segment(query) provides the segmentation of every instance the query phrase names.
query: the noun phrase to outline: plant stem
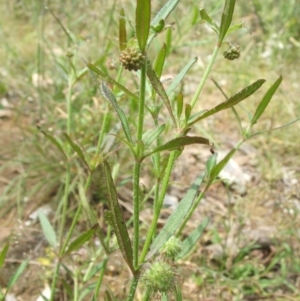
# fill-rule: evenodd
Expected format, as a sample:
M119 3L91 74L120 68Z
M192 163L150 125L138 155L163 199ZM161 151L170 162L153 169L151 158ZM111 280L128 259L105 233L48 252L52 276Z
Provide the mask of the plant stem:
M108 258L106 258L103 260L103 264L100 275L99 276L98 281L97 281L94 293L94 299L92 300L98 300L98 297L101 286L105 271L106 271L106 267L108 260Z
M220 49L220 45L216 45L215 47L209 63L206 68L201 80L197 89L191 101L191 104L192 110L195 105L201 93L205 83L207 79L213 65L217 56L219 49Z
M169 158L164 177L162 183L158 201L156 202L156 206L154 212L154 216L151 223L142 252L140 258L139 263L143 263L147 254L153 235L156 230L157 223L165 195L167 190L171 174L176 157L177 151L172 151L170 154Z
M141 71L140 85L139 106L138 122L137 129L137 133L136 150L138 154L135 159L134 171L133 178L133 198L134 214L133 212L134 220L134 226L133 249L133 264L135 269L138 270L138 258L139 236L139 222L140 200L140 181L141 163L139 157L141 155L138 149L140 144L139 143L142 139L143 130L144 122L145 96L146 92L146 59Z
M126 301L133 301L134 299L136 289L138 284L139 279L138 275L136 278L135 276L132 280L129 293L127 297Z

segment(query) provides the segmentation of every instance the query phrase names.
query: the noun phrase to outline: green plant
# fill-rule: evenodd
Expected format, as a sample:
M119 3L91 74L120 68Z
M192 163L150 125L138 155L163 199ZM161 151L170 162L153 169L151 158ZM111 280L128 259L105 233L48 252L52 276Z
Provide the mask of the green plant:
M197 60L192 58L178 74L166 90L160 80L168 57L168 49L176 49L172 40L172 30L166 20L175 8L179 1L169 1L151 21L151 2L139 0L136 6L135 23L125 16L124 9L120 11L119 32L120 59L125 69L138 71L139 84L134 77L127 81L129 72L120 67L115 78L104 65L102 58L78 71L77 66L77 47L81 42L57 19L66 34L71 51L58 64L67 80L67 89L66 98L67 116L66 133L61 137L44 130L40 131L56 148L60 153L66 168L64 183L64 195L60 204L60 215L58 235L48 219L43 214L39 216L44 234L48 242L56 252L57 262L54 269L50 301L54 300L62 268L74 281L74 287L62 282L71 300L82 300L92 293L91 300L98 300L103 279L108 261L112 254L111 243L111 232L113 231L125 262L132 274L132 281L126 300L133 300L139 281L144 288L144 300L148 300L152 293L162 293L162 298L167 299L167 294L173 294L178 301L182 299L176 276L176 261L188 254L199 239L209 219L202 221L184 242L180 243L182 230L208 189L216 180L220 172L242 143L258 134L251 130L261 116L281 82L281 76L268 90L250 120L248 127L244 128L234 106L251 95L262 86L265 80L258 80L231 97L227 97L225 92L215 83L224 95L225 101L206 111L197 111L197 103L218 54L227 35L243 25L231 25L235 2L226 0L220 26L215 22L204 9L200 10L200 20L207 23L217 35L217 42L208 65L191 100L187 98L175 88L181 85L185 77ZM186 146L192 144L202 144L211 149L212 155L206 163L206 169L200 173L162 230L158 230L158 220L169 184L174 165ZM91 146L77 136L76 127L79 123L75 106L72 100L76 86L88 73L88 68L102 78L101 93L107 102L103 107L103 112L96 121L100 131L96 144ZM226 109L232 109L242 132L242 140L220 162L216 164L217 154L208 138L197 136L189 136L190 128L204 119ZM114 164L112 153L117 152L131 161L133 189L133 215L129 220L125 220L118 199L119 186L116 181L116 170L120 170L118 162ZM98 223L98 217L88 200L87 193L97 173L101 175L102 182L96 185L107 186L103 197L108 207L105 218L108 225L104 230ZM94 253L94 257L85 269L79 267L73 272L63 264L71 255L86 243L91 242L94 235L98 237L101 245ZM146 233L140 226L140 212L149 194L154 199L152 223ZM152 180L148 195L144 195L141 188L141 176L146 170L150 170ZM87 217L90 228L80 235L75 234L76 226L84 213ZM113 141L124 146L120 151L115 148L105 149L105 141L109 136L113 136ZM152 43L162 36L167 31L166 42L156 54ZM233 60L239 56L239 46L233 46L223 56ZM70 214L69 209L71 192L78 202L76 210ZM135 36L128 40L126 28L128 24L134 30ZM114 300L113 294L106 289L106 300ZM151 130L146 129L145 122L152 122ZM158 283L157 278L167 279L166 283ZM120 125L121 130L113 131L115 124ZM98 279L90 285L86 285L91 278ZM161 124L161 117L167 114L169 118L163 117L166 121ZM95 260L101 258L100 263Z

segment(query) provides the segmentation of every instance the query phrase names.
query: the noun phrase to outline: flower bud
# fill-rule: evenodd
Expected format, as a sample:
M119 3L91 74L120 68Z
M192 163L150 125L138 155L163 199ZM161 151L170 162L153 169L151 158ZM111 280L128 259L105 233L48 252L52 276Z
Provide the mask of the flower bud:
M131 47L133 48L125 48L120 54L120 58L119 58L122 65L123 65L125 69L130 71L132 70L136 71L140 69L141 69L145 59L144 55L135 47Z

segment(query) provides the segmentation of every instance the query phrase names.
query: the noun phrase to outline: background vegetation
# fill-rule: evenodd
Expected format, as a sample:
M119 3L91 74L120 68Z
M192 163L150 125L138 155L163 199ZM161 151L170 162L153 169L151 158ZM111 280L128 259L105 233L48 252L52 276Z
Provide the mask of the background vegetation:
M119 74L118 21L121 7L125 7L126 16L134 16L134 7L131 1L57 1L1 1L0 45L0 163L0 200L1 250L10 241L10 246L4 267L0 270L0 286L5 288L11 276L26 258L31 258L24 272L11 292L25 300L36 300L44 287L51 286L55 257L35 214L41 207L56 231L61 219L60 213L64 195L66 170L62 153L41 132L40 128L55 137L61 137L68 127L66 101L70 79L69 58L76 54L76 70L83 70L83 76L75 85L70 96L73 110L71 137L87 154L94 153L102 129L104 134L102 147L109 156L114 178L117 182L126 221L132 214L131 178L127 153L122 150L122 144L115 138L121 126L112 114L104 114L109 110L99 90L99 78L86 69L86 63L97 61L100 69L115 79ZM217 183L212 187L187 225L186 233L207 216L211 218L209 225L193 254L179 264L179 276L184 300L299 300L300 291L299 190L299 122L289 127L262 135L246 143L236 157L236 161L248 179L244 188ZM287 2L259 1L254 0L237 4L233 22L244 21L244 28L229 36L230 41L241 45L241 58L229 63L219 54L211 76L229 96L260 77L272 84L280 73L284 80L256 129L261 131L276 128L300 117L299 97L300 93L299 75L300 31L297 23L300 10L296 0ZM156 50L167 39L168 54L163 81L173 77L193 57L198 56L198 62L190 71L182 89L186 98L194 90L213 50L215 37L207 26L200 22L198 10L203 7L219 22L224 1L193 1L183 0L168 21L170 28L155 43ZM96 238L65 260L64 278L58 280L59 293L58 300L70 300L69 294L75 286L83 300L89 300L86 293L98 274L90 273L90 279L84 279L87 269L101 270L103 255L98 252ZM232 111L226 111L211 117L192 131L213 141L217 152L225 153L236 144L241 136ZM210 150L197 147L187 147L176 167L169 193L170 198L181 199L187 188L204 165ZM130 284L130 272L125 268L121 254L115 251L108 264L99 298L122 300L127 294ZM67 209L67 225L71 226L80 196L76 185L87 177L87 168L75 154L70 172L70 197ZM105 187L99 186L101 175L93 177L88 194L88 199L100 223L111 237L103 218L103 212L107 208ZM207 109L223 101L223 96L210 80L202 95L199 109ZM246 122L249 112L253 112L266 88L236 108ZM75 229L74 239L92 226L88 215L82 215ZM142 230L146 230L151 221L151 200L147 199L145 210L141 214ZM151 183L150 171L145 170L142 179L146 196ZM162 4L158 1L153 1L152 11L157 11ZM167 209L159 222L163 225L171 209ZM133 90L139 80L133 76L130 79ZM127 111L134 111L134 103L130 103ZM133 29L128 26L128 36L134 35ZM130 113L128 117L135 123L136 116ZM76 45L71 43L68 34L76 41ZM107 115L106 128L101 127ZM90 259L98 264L91 265Z

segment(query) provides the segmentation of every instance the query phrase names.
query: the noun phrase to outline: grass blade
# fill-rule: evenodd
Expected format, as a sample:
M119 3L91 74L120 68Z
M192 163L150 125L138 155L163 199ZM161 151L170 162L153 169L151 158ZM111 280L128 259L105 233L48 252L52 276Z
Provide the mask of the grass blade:
M58 150L62 153L64 157L68 160L68 158L61 144L54 137L43 130L41 129L39 129L42 134L54 145L56 146Z
M7 252L9 248L9 244L7 243L6 243L3 248L0 254L0 270L5 260Z
M71 147L77 154L83 162L88 168L90 171L90 168L88 162L87 162L85 157L81 149L70 137L67 133L63 133L64 136L68 143Z
M207 226L210 220L210 218L206 217L202 222L183 242L182 246L182 250L177 259L181 259L187 255L192 249L197 242L199 240Z
M122 51L126 48L127 42L126 21L125 23L125 12L123 7L120 12L119 21L119 45L120 51Z
M207 111L199 117L191 122L190 121L189 126L196 123L197 122L208 117L221 111L229 108L232 107L237 104L243 100L247 98L255 92L262 86L265 81L264 79L260 79L240 91L236 94L234 95L224 102L218 105L212 109Z
M146 149L151 145L153 141L159 137L161 133L165 130L166 126L167 125L163 124L153 129L144 135L143 136L142 140L143 140L145 148Z
M229 28L231 23L235 5L235 0L226 0L222 15L220 27L220 31L219 35L218 46L221 46L223 40Z
M280 76L268 90L264 96L263 97L257 108L251 121L250 127L252 127L258 120L265 110L272 98L274 94L278 88L282 81L282 76Z
M145 51L149 34L150 29L151 11L151 0L137 0L136 13L136 35L140 49L142 53L145 53Z
M176 150L187 145L196 144L202 144L209 145L210 143L208 139L203 137L193 136L186 136L182 137L179 137L172 140L163 145L160 146L156 148L152 151L144 155L143 158L144 159L149 156L159 152L166 151Z
M8 291L12 288L19 278L24 271L28 263L29 259L29 258L22 262L22 263L18 268L17 270L10 279L7 286L7 291Z
M208 183L207 181L206 187L209 187L216 178L226 165L228 162L232 157L236 151L236 149L234 148L218 163L212 168L210 173Z
M176 231L179 227L182 222L192 206L198 190L203 180L205 173L201 173L196 179L189 189L184 197L180 202L176 209L168 219L166 223L161 231L155 239L148 254L146 258L148 260L158 252L161 248Z
M188 62L188 63L179 73L174 79L171 84L166 91L168 96L173 92L178 85L183 79L186 74L193 65L197 62L198 58L196 57L194 58Z
M111 174L111 170L109 165L107 161L103 161L104 173L104 177L108 191L109 215L111 222L113 228L122 254L124 259L128 265L133 274L136 274L133 266L133 254L132 247L127 228L126 224L125 224L121 208L119 204L116 190Z
M91 64L87 64L87 67L91 70L96 73L100 76L102 80L106 82L114 85L124 92L127 95L132 98L136 101L140 101L139 100L138 96L137 96L131 92L126 88L122 85L117 82L104 73L98 68L95 65Z
M125 114L121 108L119 107L116 99L114 95L104 82L102 82L101 85L101 91L103 96L111 103L115 110L121 122L123 130L128 142L131 144L133 143L127 119Z
M38 216L40 221L41 226L44 234L49 244L54 250L57 248L58 244L55 231L54 230L48 219L44 213L43 212L39 212Z
M181 0L169 0L156 15L153 19L151 23L151 26L155 27L156 26L159 24L160 20L164 20L165 21L166 19L175 8L179 2Z
M78 236L75 240L71 242L68 248L64 254L62 255L66 255L71 253L74 251L78 250L85 242L89 241L94 234L96 230L96 227L94 227L90 229ZM98 225L99 224L95 225L98 226Z

